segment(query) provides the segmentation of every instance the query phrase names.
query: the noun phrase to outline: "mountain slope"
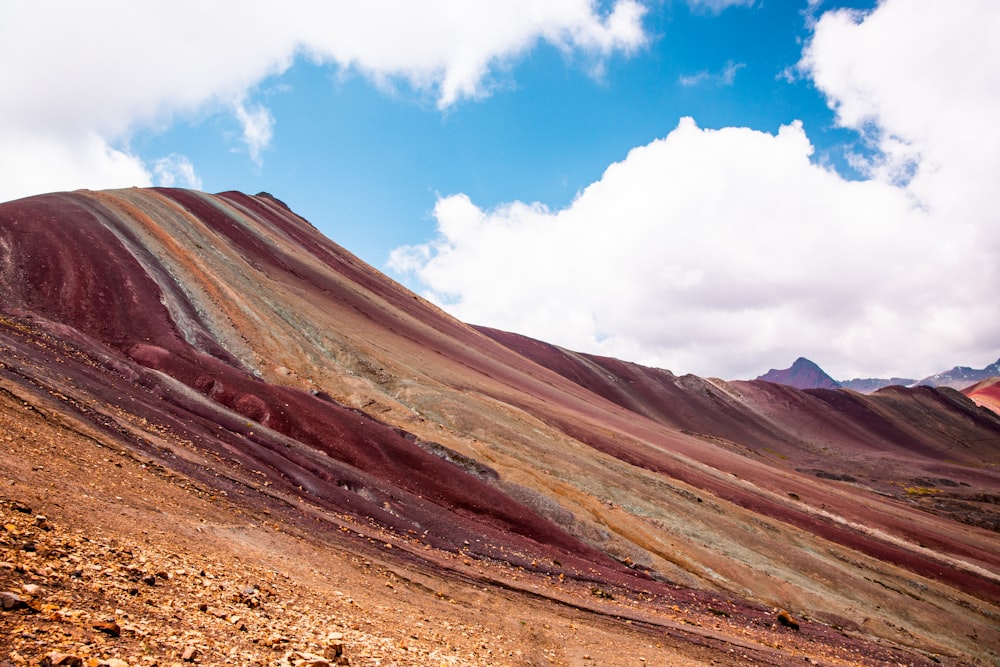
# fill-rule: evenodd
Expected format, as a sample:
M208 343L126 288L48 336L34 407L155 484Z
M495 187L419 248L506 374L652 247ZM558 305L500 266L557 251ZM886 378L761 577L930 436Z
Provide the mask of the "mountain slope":
M891 389L868 398L833 390L803 391L762 382L724 383L578 354L515 336L464 325L349 255L272 197L134 189L49 195L0 205L0 381L12 425L18 426L17 405L27 405L53 428L87 434L88 441L139 457L245 513L323 547L309 562L321 570L325 559L387 559L431 589L468 584L544 601L573 612L632 619L670 639L659 660L716 660L737 646L753 664L801 664L801 653L831 659L839 651L868 663L992 659L1000 653L1000 641L991 632L1000 601L995 499L1000 420L953 391ZM41 475L17 457L33 456L30 447L0 458L5 475ZM795 633L777 622L777 605L810 619ZM554 638L518 665L538 661L562 639Z
M1000 415L1000 377L991 377L966 388L961 392L970 397L976 404L987 408Z
M970 524L997 527L995 512L987 504L976 507L965 502L976 495L978 473L970 475L968 467L988 467L997 447L994 418L978 411L975 405L951 390L889 388L868 396L843 391L816 389L802 391L786 385L759 381L730 383L689 376L677 377L668 371L652 369L609 358L576 353L518 335L479 326L479 330L590 391L647 418L750 459L836 481L849 481L884 495L899 495L903 488L932 483L927 478L947 474L943 485L970 490L938 495L929 511L944 512L946 505L963 506L966 512L948 514Z

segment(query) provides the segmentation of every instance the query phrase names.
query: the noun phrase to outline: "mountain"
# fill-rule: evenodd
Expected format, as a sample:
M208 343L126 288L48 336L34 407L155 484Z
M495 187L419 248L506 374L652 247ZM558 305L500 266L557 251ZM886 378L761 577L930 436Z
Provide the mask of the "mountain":
M51 194L0 204L0 467L0 572L2 660L40 662L51 651L83 659L221 664L260 662L426 665L657 664L801 665L804 658L828 664L989 664L1000 658L1000 470L1000 418L951 388L888 387L868 396L833 388L802 389L763 381L723 382L567 350L541 341L460 322L347 253L272 196L157 188Z
M803 357L799 357L788 369L771 369L766 373L756 378L757 380L786 385L802 389L813 389L818 388L831 389L840 387L840 384L823 371L818 365Z
M974 369L969 367L957 366L947 371L930 376L919 381L918 384L939 387L949 387L960 390L987 379L1000 376L1000 359L982 369Z

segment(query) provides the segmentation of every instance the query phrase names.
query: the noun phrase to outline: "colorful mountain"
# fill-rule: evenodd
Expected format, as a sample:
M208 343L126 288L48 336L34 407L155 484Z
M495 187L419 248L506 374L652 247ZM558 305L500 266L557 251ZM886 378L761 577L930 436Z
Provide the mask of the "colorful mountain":
M76 642L95 660L147 654L159 662L255 660L336 664L341 640L351 664L803 664L968 664L996 662L1000 653L1000 504L1000 417L947 387L889 387L867 396L833 387L801 389L770 381L722 382L575 352L519 335L465 325L358 260L270 195L214 194L174 188L52 194L0 204L0 440L0 493L1 630L19 657L37 661ZM800 359L785 377L833 382L814 365Z

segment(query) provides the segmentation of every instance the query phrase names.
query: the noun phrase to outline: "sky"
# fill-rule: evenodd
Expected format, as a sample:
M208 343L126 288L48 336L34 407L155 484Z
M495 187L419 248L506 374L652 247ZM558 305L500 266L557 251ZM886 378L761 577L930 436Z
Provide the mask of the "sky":
M1000 39L1000 4L992 0L856 0L557 0L289 1L278 5L259 1L0 0L0 201L53 191L157 185L272 193L342 246L467 322L513 331L571 348L703 376L748 379L806 355L835 377L922 377L959 365L983 367L1000 357L1000 316L992 300L1000 287Z

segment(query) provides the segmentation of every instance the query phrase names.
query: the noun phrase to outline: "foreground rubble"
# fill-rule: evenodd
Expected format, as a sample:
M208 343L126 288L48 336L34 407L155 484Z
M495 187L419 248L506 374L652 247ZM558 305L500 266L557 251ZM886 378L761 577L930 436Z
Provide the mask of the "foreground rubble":
M0 581L4 609L0 624L10 643L6 663L23 664L100 666L208 664L287 665L315 667L352 664L369 664L380 655L406 654L410 647L399 647L392 639L375 637L361 629L357 612L345 613L354 601L341 595L325 600L303 597L303 590L284 576L242 562L222 563L179 550L167 551L156 545L131 543L86 531L71 531L33 514L25 504L6 502L2 507L3 533L0 537ZM432 649L414 644L413 652L424 659L392 658L396 664L426 664Z

